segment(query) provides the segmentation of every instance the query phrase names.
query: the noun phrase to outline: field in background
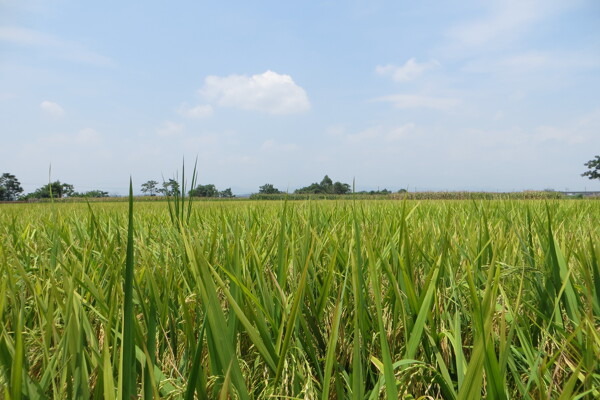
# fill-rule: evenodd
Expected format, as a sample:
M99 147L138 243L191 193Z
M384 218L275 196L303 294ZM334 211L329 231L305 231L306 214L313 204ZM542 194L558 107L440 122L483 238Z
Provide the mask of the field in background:
M198 202L174 219L164 202L134 203L133 236L133 287L124 291L128 230L127 203L28 204L0 205L0 384L5 398L115 398L132 389L144 398L336 398L404 398L493 399L600 398L600 202L591 200L337 201L296 201ZM134 357L135 368L128 368L128 357Z
M501 192L444 191L440 192L428 191L424 192L399 192L384 194L375 194L363 192L342 195L329 193L311 194L288 193L266 194L257 193L230 198L221 198L195 197L194 201L235 201L258 200L292 200L296 201L313 200L442 200L546 200L596 198L600 197L600 192L575 192L541 191ZM0 202L9 204L24 203L48 203L52 202L59 203L88 202L127 202L129 197L65 197L57 198L29 199L25 201L15 202ZM161 202L166 201L165 196L136 196L134 201L139 202L157 201Z

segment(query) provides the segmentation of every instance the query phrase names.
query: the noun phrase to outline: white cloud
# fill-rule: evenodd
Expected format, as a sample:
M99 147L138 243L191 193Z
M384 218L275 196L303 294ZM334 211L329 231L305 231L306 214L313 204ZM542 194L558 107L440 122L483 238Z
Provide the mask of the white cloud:
M57 118L62 117L66 114L63 108L58 104L54 102L48 101L43 101L40 105L42 112L46 115Z
M71 61L102 66L114 66L114 62L109 58L88 49L80 43L63 40L51 35L29 29L17 27L0 26L0 41L22 46L26 46L49 50L50 55Z
M567 130L561 129L557 127L551 126L540 126L535 129L533 137L534 140L538 142L557 142L569 145L580 144L586 142L584 135Z
M413 122L392 129L387 132L386 137L387 140L392 141L398 140L406 137L414 130L416 126Z
M100 141L100 136L97 131L91 128L84 128L78 132L75 136L75 141L81 144L90 145L97 145Z
M181 115L191 118L206 118L212 116L214 112L213 107L209 104L205 105L201 104L194 107L191 107L186 104L182 104L177 111Z
M294 82L291 76L279 74L269 70L263 73L250 76L242 75L230 75L225 77L213 76L206 77L204 87L199 91L204 98L220 106L259 111L271 114L289 114L307 111L311 107L305 90Z
M390 102L397 108L405 109L406 108L427 108L439 110L447 110L452 108L459 104L459 100L455 98L437 97L419 95L397 94L395 95L383 96L374 100L377 101Z
M560 52L556 51L552 52L529 51L496 58L486 58L476 59L469 62L462 68L464 72L474 73L515 74L534 73L556 71L564 71L571 74L574 70L596 69L600 66L600 56L591 51L581 52Z
M455 144L461 144L467 153L473 148L486 149L486 151L507 151L525 150L534 152L541 156L549 149L553 148L566 150L570 147L579 146L589 142L593 146L594 134L597 130L598 124L584 125L581 118L566 125L541 125L532 127L514 126L503 129L482 129L474 128L468 129L454 135Z
M29 29L14 27L2 26L0 29L0 40L14 44L29 46L61 47L64 43L50 35L45 34Z
M166 137L175 135L183 131L184 127L184 125L171 121L164 121L162 125L156 130L157 135L162 137Z
M522 33L536 23L561 10L575 3L574 1L556 0L496 0L485 3L489 7L486 14L478 19L472 20L453 27L447 34L456 44L466 46L482 46L492 42L509 41L515 38L519 38Z
M380 126L374 126L376 127L371 127L358 132L346 135L347 140L352 143L356 143L378 139L381 135L382 127Z
M587 144L589 148L598 147L599 139L598 131L600 130L600 108L583 115L567 124L563 124L556 126L543 125L536 127L532 137L538 142L552 142L571 145Z
M391 76L394 81L399 82L404 82L413 80L421 75L426 71L435 68L439 66L439 61L433 60L428 62L418 63L415 58L411 58L402 66L397 66L393 64L389 64L382 66L376 66L376 72L380 75L387 76Z

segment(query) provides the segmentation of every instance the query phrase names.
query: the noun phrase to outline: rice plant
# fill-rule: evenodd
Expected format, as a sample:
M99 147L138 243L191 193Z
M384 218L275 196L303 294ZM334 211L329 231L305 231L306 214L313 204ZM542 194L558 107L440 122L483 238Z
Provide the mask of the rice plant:
M0 396L9 399L42 398L114 398L365 399L425 398L438 399L547 399L600 398L600 202L592 200L454 200L450 201L374 200L204 202L132 202L126 203L69 203L0 205Z

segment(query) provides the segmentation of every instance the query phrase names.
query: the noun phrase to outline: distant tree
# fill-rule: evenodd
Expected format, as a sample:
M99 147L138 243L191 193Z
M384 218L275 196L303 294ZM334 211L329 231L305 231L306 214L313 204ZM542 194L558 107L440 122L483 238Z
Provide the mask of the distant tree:
M259 187L259 193L262 194L277 194L282 192L271 184L267 183Z
M219 192L214 184L209 184L205 185L199 185L195 188L191 190L190 190L189 194L190 196L199 197L217 197L219 196Z
M158 182L154 180L150 180L145 183L141 185L141 190L142 192L151 196L155 196L156 195Z
M163 182L162 186L164 187L162 189L158 189L157 192L159 192L167 196L172 196L176 194L181 195L179 184L176 180L170 178L167 182Z
M319 183L313 183L310 185L296 190L295 193L304 194L318 194L323 193L323 189Z
M60 181L56 181L40 187L33 192L24 197L29 198L57 198L70 197L75 193L73 185L66 183L61 183Z
M405 189L400 189L396 192L399 193L405 193L408 191Z
M325 175L321 182L320 181L320 185L322 192L327 193L333 193L333 181L327 176L329 175Z
M590 178L588 179L600 179L600 156L596 155L595 158L583 164L589 169L585 172L580 175L583 176Z
M14 201L18 199L23 190L20 183L17 178L13 175L9 173L3 173L0 177L0 201Z
M64 183L60 186L60 192L59 190L60 196L61 197L70 197L75 192L74 190L74 186L70 184Z
M219 197L224 198L231 198L235 197L232 192L231 188L228 188L224 190L219 192Z
M108 197L108 192L100 190L90 190L92 191L83 192L81 193L75 192L70 196L73 197L82 197L97 198Z
M336 194L345 194L350 193L351 189L350 185L346 183L342 183L338 181L333 184L333 193Z
M304 194L323 194L321 193L330 194L346 194L350 192L350 185L345 183L337 182L333 183L333 181L326 174L320 183L313 183L310 185L296 190L295 193Z
M374 195L386 195L391 193L392 192L384 188L383 190L379 190L364 191L363 191L359 193Z

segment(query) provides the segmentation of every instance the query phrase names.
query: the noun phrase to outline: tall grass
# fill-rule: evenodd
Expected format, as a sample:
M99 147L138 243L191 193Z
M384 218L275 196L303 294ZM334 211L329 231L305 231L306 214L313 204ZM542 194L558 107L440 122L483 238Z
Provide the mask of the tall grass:
M0 385L3 398L242 398L372 399L387 398L501 399L600 398L600 201L418 201L197 202L193 207L179 198L178 203L140 202L132 213L133 203L27 204L0 206Z

